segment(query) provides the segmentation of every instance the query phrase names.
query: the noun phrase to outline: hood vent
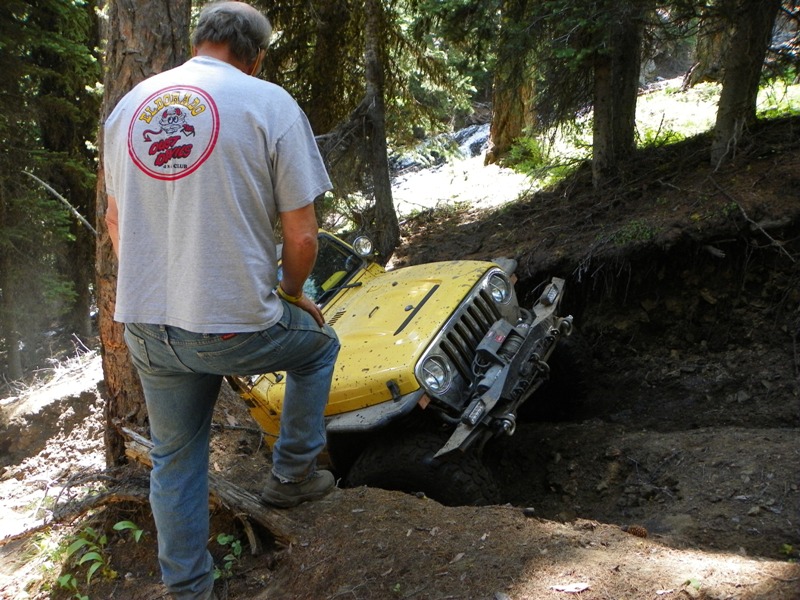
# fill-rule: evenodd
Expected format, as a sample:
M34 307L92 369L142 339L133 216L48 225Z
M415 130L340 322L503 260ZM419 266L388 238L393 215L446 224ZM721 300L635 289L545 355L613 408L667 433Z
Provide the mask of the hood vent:
M345 308L339 308L330 319L328 322L328 325L332 326L345 314L346 310Z

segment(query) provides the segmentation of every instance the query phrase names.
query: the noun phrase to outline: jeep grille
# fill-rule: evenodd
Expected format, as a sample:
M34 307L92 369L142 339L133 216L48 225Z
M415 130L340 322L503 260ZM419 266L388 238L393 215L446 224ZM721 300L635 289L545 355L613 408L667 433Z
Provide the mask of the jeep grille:
M477 346L488 331L493 323L502 316L487 290L483 289L473 297L472 301L452 325L439 346L456 367L465 381L469 381L471 377L471 367Z
M465 392L472 383L475 376L472 371L477 347L491 327L500 319L504 319L513 324L518 323L519 311L516 296L513 292L507 302L499 303L494 300L489 282L492 276L502 272L498 266L489 269L466 296L432 341L417 363L415 374L420 382L424 381L425 376L421 369L428 358L437 357L446 362L452 375L452 384L439 394L432 390L427 390L430 398L453 415L459 414L468 398Z

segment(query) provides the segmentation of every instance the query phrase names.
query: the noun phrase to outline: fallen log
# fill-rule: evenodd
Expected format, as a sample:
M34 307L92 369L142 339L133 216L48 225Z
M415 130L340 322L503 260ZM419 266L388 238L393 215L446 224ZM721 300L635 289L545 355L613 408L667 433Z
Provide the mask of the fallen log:
M295 543L300 532L304 528L303 524L287 516L284 511L267 506L254 494L224 479L213 473L209 473L209 489L212 503L217 503L233 513L242 523L254 554L260 553L261 545L250 521L254 522L268 531L279 545L288 547ZM121 431L129 439L125 441L126 455L130 458L149 467L151 463L149 456L152 444L147 438L129 428L121 427Z

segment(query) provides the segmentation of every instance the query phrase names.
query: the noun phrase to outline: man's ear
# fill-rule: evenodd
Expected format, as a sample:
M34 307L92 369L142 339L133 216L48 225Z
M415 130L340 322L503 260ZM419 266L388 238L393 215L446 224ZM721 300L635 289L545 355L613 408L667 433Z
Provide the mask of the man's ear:
M262 63L266 53L266 50L262 49L258 53L255 61L253 64L249 74L252 76L256 76L256 75L261 68Z
M192 46L191 49L191 53L192 57L196 57L197 55L197 48L194 46Z

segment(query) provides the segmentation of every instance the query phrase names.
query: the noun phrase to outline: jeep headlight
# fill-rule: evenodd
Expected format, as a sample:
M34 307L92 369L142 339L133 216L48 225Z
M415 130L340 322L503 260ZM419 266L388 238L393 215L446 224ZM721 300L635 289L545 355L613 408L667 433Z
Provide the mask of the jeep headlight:
M442 393L448 389L452 382L452 372L448 363L442 358L438 356L433 356L426 358L422 365L421 372L423 385L430 391L436 393Z
M500 272L496 272L491 275L488 281L488 288L494 301L499 304L506 304L510 299L512 295L512 284L506 275Z

